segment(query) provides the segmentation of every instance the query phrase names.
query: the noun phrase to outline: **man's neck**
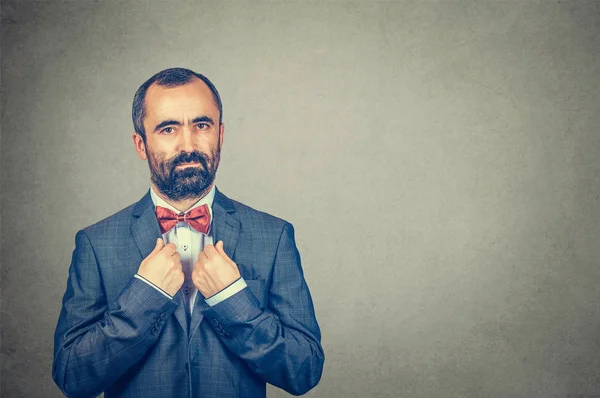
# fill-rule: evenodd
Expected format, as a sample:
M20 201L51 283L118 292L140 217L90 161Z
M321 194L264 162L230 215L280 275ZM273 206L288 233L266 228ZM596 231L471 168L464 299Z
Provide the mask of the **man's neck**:
M167 197L160 191L157 188L153 183L152 187L155 193L163 200L173 207L181 212L186 212L195 204L209 193L213 186L214 182L197 197L186 199L179 201L174 201Z

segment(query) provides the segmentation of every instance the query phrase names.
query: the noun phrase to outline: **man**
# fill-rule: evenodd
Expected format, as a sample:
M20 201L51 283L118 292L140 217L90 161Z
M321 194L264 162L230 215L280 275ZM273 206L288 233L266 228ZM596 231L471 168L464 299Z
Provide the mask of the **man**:
M61 312L55 334L53 378L64 394L71 397L96 396L104 391L105 397L179 398L184 397L265 397L266 381L296 395L305 393L320 381L324 358L311 297L303 275L292 226L284 221L227 198L214 185L224 134L221 100L215 87L206 77L186 69L174 68L159 72L138 89L133 102L134 146L140 158L148 161L151 174L151 189L140 201L105 219L78 232Z

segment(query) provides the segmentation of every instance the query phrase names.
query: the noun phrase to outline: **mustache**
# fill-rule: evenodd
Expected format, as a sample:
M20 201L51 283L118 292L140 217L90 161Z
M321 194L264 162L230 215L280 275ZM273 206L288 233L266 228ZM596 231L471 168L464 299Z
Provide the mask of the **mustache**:
M201 163L205 170L208 168L208 157L204 154L197 151L191 152L185 152L181 153L169 161L169 168L173 169L177 166L184 163L190 163L194 162Z

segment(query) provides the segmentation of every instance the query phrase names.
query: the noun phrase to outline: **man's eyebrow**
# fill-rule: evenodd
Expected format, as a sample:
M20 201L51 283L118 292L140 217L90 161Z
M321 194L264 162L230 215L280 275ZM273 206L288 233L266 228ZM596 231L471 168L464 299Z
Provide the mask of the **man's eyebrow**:
M164 127L171 125L180 125L182 124L178 121L174 120L164 120L155 126L154 131L156 131L161 129Z
M200 116L202 117L198 117L192 120L192 123L206 122L214 125L215 124L212 118L211 118L207 116Z
M174 125L179 126L183 124L179 121L175 120L164 120L155 126L154 130L155 132L167 126ZM213 120L213 119L208 116L204 115L199 117L194 118L191 122L193 124L201 122L204 122L209 123L214 125L215 124Z

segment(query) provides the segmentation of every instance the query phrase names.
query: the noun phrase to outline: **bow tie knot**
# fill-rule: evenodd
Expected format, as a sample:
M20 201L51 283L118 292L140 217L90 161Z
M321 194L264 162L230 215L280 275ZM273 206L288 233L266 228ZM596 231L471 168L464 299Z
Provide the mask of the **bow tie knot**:
M156 206L156 214L162 235L170 230L179 222L185 222L197 231L206 235L208 233L210 225L210 214L207 203L195 208L186 213L180 213L178 214L168 209L161 206Z

